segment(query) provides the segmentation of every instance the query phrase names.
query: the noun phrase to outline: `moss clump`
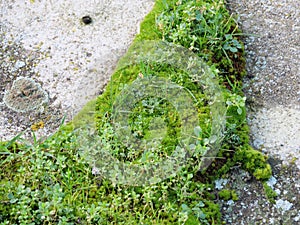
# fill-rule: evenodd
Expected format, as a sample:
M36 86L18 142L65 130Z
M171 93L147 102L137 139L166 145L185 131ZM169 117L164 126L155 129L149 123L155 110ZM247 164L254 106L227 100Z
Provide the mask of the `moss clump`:
M245 99L241 90L241 80L245 73L245 62L243 56L243 45L237 37L240 32L235 21L229 14L222 1L218 3L209 1L157 1L152 11L141 24L141 32L134 41L133 46L137 43L146 40L165 40L188 48L199 56L205 59L207 63L218 78L220 83L227 107L227 119L225 135L218 157L222 160L215 160L211 165L202 175L213 179L227 172L234 163L240 162L258 179L266 179L271 173L270 167L266 162L266 158L260 153L252 149L249 145L249 131L246 121ZM206 122L210 120L210 111L203 90L193 83L187 74L167 64L159 64L144 62L146 64L133 64L123 67L117 67L104 93L97 100L97 125L100 136L105 131L105 126L110 123L114 101L124 88L129 85L140 76L155 76L167 78L189 90L195 98L195 105L198 111L199 124L201 128L201 141L196 142L201 145L209 138L211 130L211 124ZM151 122L155 116L168 115L162 120L171 122L170 118L174 118L173 122L167 124L167 134L158 149L161 156L170 155L178 142L178 129L180 125L175 114L170 114L171 108L163 113L159 111L149 114L143 105L138 103L132 111L132 115L129 124L132 128L132 133L137 133L140 138L145 138ZM131 150L118 143L113 153L120 160L137 160L141 155L135 152L132 158ZM219 210L210 200L202 210L210 222L220 220ZM189 166L195 166L200 161L201 153L192 157L193 162ZM237 194L231 191L227 197L237 200ZM196 217L194 212L188 219L192 224ZM213 30L221 24L220 30ZM131 46L127 55L133 50ZM202 181L196 177L195 182ZM139 121L135 119L139 117L143 119ZM188 170L194 170L187 166ZM190 202L189 207L194 204Z
M219 205L207 200L203 200L203 201L198 202L195 206L191 208L184 204L181 207L185 210L183 211L187 212L188 218L185 223L185 225L201 224L210 225L210 224L215 225L221 224L221 219L220 221L221 215Z
M245 169L251 173L259 180L265 180L270 178L272 174L271 166L267 163L267 157L261 153L251 148L251 147L247 145L243 148L241 148L236 152L235 157L236 161L241 162L244 169Z
M234 201L237 201L238 200L238 196L236 192L233 190L224 189L222 190L218 193L220 198L227 201L231 199Z
M266 195L269 201L274 204L275 202L275 198L277 197L277 193L266 183L268 182L263 182L263 187Z

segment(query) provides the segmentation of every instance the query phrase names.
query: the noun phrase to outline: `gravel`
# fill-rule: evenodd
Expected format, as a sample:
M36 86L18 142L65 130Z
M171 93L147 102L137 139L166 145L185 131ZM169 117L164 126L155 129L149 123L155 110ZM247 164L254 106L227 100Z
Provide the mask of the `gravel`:
M299 170L295 167L285 167L280 160L272 160L271 164L274 172L273 177L269 180L272 184L271 188L278 194L274 203L271 203L264 194L264 188L261 182L256 181L249 173L237 167L233 168L226 176L226 185L222 188L233 190L235 191L239 198L236 202L228 201L218 199L218 203L220 204L221 208L222 217L226 224L241 225L264 224L268 225L272 224L279 225L279 224L286 225L295 225L299 224L300 212L300 175Z

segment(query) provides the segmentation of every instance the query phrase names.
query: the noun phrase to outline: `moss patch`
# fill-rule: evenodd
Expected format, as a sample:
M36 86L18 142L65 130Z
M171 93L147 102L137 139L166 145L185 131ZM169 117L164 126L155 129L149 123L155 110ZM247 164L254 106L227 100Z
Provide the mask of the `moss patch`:
M241 88L241 79L245 73L243 53L243 45L238 37L241 33L234 19L228 12L223 1L202 0L190 1L157 0L152 11L141 24L141 33L137 36L128 52L121 60L103 94L89 103L75 118L73 122L58 131L55 135L43 142L35 139L33 145L24 142L20 145L14 142L22 140L17 137L9 143L0 143L0 161L2 169L0 176L0 223L31 224L72 224L76 223L87 224L221 224L221 216L219 207L215 202L215 196L210 192L213 188L212 180L225 174L232 166L239 162L258 179L267 179L272 172L265 156L250 147L244 97ZM107 179L95 168L91 168L82 155L81 136L72 132L73 128L80 128L90 125L97 130L102 146L116 159L134 164L143 161L153 162L167 158L174 153L183 136L181 118L171 103L157 96L149 96L137 101L130 110L128 121L132 135L138 140L160 138L160 144L146 153L135 149L116 137L116 132L113 128L114 103L131 84L146 77L159 77L180 86L190 94L198 121L193 130L190 147L193 151L185 152L188 159L180 170L154 185L136 186L119 185ZM189 71L170 63L142 60L138 63L126 63L136 50L138 43L149 40L175 44L187 48L182 53L189 56L189 51L204 59L219 87L226 111L226 126L217 156L205 170L198 171L202 158L211 147L211 133L214 128L212 121L214 113L211 109L212 104L204 83L194 82ZM237 199L235 192L225 190L219 194L225 199ZM155 120L155 132L150 132ZM91 144L90 149L97 147ZM164 170L173 170L169 167Z
M263 187L267 198L271 203L275 203L275 199L278 195L277 194L267 183L268 182L263 182Z
M225 189L223 190L222 190L218 193L220 198L227 201L231 199L234 201L237 201L238 199L238 197L235 191L233 190L229 190Z

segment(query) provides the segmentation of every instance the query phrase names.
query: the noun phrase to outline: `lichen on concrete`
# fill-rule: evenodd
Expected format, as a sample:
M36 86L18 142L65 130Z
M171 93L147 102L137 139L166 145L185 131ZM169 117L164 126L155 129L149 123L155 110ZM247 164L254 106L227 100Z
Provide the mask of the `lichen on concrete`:
M17 112L26 112L36 110L44 111L43 108L47 106L49 99L47 92L42 89L41 85L30 78L22 77L18 77L13 83L11 89L6 91L4 95L3 101L6 106L13 110Z

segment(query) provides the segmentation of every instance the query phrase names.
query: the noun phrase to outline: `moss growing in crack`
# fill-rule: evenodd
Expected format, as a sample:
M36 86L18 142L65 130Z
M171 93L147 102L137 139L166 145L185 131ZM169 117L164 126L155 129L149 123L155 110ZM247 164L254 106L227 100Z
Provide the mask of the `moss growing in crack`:
M264 182L262 183L263 185L264 191L267 198L270 202L274 204L275 202L275 198L277 197L277 193L266 183L268 182Z
M93 107L96 103L96 122L98 134L107 136L102 140L118 160L134 161L142 158L140 152L132 151L117 141L110 145L109 141L114 140L114 132L108 129L110 125L113 103L124 88L135 81L137 77L154 76L167 78L189 91L195 100L194 104L198 114L199 123L192 136L197 142L192 147L198 151L179 172L154 185L132 187L130 186L114 184L97 172L97 168L91 169L78 152L80 140L67 129L63 129L43 143L36 143L33 147L25 145L21 147L13 144L0 146L4 153L0 157L5 172L0 175L6 179L7 173L13 182L7 182L3 179L4 184L0 190L0 202L10 202L2 206L3 215L0 222L8 220L17 223L30 223L28 216L36 217L36 224L56 224L60 221L71 223L98 224L114 223L123 224L221 224L220 208L215 202L215 198L210 192L213 188L213 184L201 178L211 176L213 179L227 172L235 163L239 162L259 179L265 179L271 174L265 156L249 147L248 129L245 118L244 100L239 83L244 72L243 57L243 47L238 38L237 25L226 10L222 1L163 1L157 0L152 12L142 21L141 32L134 41L134 44L144 40L165 40L179 33L181 36L173 42L189 48L201 57L206 59L221 87L222 93L227 102L227 122L221 149L217 158L206 171L202 173L203 177L197 176L197 167L202 154L210 147L209 138L212 130L210 103L203 92L205 84L199 88L183 69L166 64L149 62L130 64L116 70L104 93L84 108L73 122L75 128L83 126L90 122L94 114ZM155 154L165 156L171 154L180 137L178 116L170 104L158 98L154 102L158 108L153 107L153 98L149 98L142 102L138 102L131 112L129 123L132 127L132 133L141 138L150 136L148 132L151 121L161 116L167 128L162 144ZM205 26L207 40L196 37L195 43L187 43L195 26L204 24L208 17L218 22L209 24L215 26L223 18L222 26L226 24L224 36L215 39L208 32L217 27ZM179 20L170 25L168 33L163 33L164 27L169 24L170 15L177 13ZM226 198L238 199L234 192L227 190L220 194ZM182 27L183 21L191 21L187 25L193 28L185 31ZM200 39L205 44L197 43ZM166 107L166 112L160 109ZM15 171L19 171L15 177Z
M212 36L207 36L205 42L202 46L200 38L197 42L192 43L189 39L192 35L192 31L199 32L193 28L199 22L196 18L203 7L209 4L215 5L217 3L209 1L183 1L179 2L171 1L157 2L152 12L147 16L141 26L141 34L138 35L134 42L138 42L144 40L155 40L164 39L185 46L207 60L208 64L220 71L217 74L224 89L223 93L227 104L227 122L225 136L221 150L217 156L222 160L216 160L206 172L201 174L204 176L218 177L227 172L232 166L238 162L243 164L244 168L251 172L258 179L265 179L269 177L271 172L270 166L267 164L266 159L262 154L252 149L249 145L249 129L246 123L245 99L241 90L240 82L245 73L245 62L243 56L243 45L239 40L238 36L240 32L233 18L226 13L222 13L224 9L222 3L217 7L219 11L215 15L220 13L228 27L223 27L224 37L219 39L220 42L213 42ZM130 84L139 74L146 75L142 71L141 65L134 65L115 72L112 77L111 81L103 95L98 98L97 103L97 119L99 128L108 121L104 117L109 118L113 101L122 87ZM149 64L150 72L158 76L164 76L167 74L189 90L195 95L198 95L189 84L187 77L180 81L182 71L175 70L166 66L157 68L157 65ZM202 104L199 111L199 116L200 120L204 121L209 118L209 108L203 108ZM210 135L210 126L205 126L205 122L200 122L203 134L202 141ZM212 207L206 213L211 218L217 219L219 216L217 208ZM165 139L164 146L172 146L176 141L176 135L174 135L174 140L169 139ZM230 197L237 200L237 195L230 192ZM186 30L180 30L186 21L191 24L185 24ZM189 217L188 221L194 221L195 215ZM209 33L209 26L202 31ZM209 12L203 12L209 19ZM142 133L146 131L146 127L142 127ZM136 111L142 111L142 107ZM174 21L169 22L173 17ZM100 134L103 129L99 129ZM195 179L197 182L197 175Z
M243 168L251 173L259 180L265 180L270 178L272 174L271 166L267 163L267 156L266 156L259 152L251 148L251 147L247 145L243 147L239 149L238 149L235 155L235 160L242 163Z
M218 193L221 200L222 199L228 201L228 200L233 199L231 200L236 201L238 200L238 196L236 192L233 190L224 189L222 190Z

